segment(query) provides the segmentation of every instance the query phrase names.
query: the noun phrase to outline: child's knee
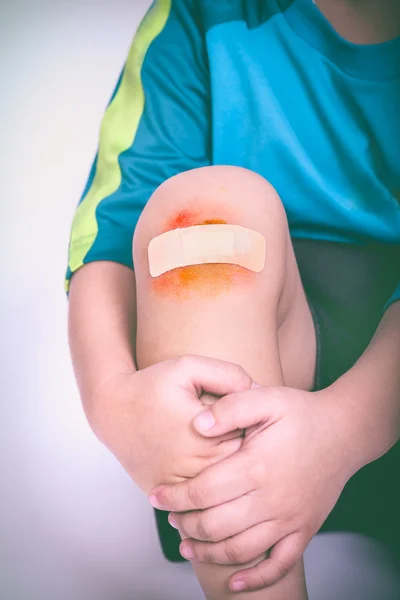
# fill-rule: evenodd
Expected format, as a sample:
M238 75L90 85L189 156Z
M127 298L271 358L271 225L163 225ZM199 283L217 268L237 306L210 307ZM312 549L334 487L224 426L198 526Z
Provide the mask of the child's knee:
M273 186L264 178L252 171L240 167L228 166L210 166L183 172L168 179L157 188L145 206L139 219L135 232L133 250L138 253L143 245L154 237L167 230L201 224L205 221L223 221L233 224L239 224L245 227L258 227L262 232L272 228L282 230L287 229L286 215L280 198Z
M238 225L260 233L266 240L266 263L273 263L273 271L281 271L284 267L288 234L286 215L282 203L275 189L261 176L244 168L228 166L210 166L183 172L167 180L157 188L144 208L137 225L133 241L133 258L135 270L142 270L147 263L148 246L152 239L167 231L198 225L223 224Z

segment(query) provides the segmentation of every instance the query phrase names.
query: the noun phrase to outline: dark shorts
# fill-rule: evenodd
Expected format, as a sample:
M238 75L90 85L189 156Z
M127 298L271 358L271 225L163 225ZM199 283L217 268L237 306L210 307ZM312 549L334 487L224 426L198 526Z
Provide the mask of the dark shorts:
M367 347L383 315L384 306L400 280L400 248L387 245L370 245L364 246L307 240L292 240L301 277L313 317L317 336L317 361L314 390L325 388L351 368ZM396 444L385 456L365 467L355 474L345 487L335 507L323 525L321 531L345 531L356 532L376 538L389 546L400 556L400 444ZM184 560L179 553L180 536L167 522L168 513L155 510L159 534L165 556L171 560Z
M400 254L399 247L384 245L370 245L364 246L305 240L292 240L299 269L314 321L317 338L317 362L315 380L315 390L326 388L352 367L367 347L377 328L384 311L384 306L400 280ZM344 489L334 509L320 531L353 531L374 537L389 545L400 554L400 444L396 444L385 456L365 467L353 476Z

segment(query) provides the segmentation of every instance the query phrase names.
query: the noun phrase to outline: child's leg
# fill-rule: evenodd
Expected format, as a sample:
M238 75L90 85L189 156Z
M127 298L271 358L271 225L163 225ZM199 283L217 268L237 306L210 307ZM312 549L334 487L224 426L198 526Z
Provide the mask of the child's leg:
M250 171L233 167L210 167L186 172L168 180L155 192L145 208L136 229L134 243L134 260L137 289L138 330L136 347L138 367L142 368L166 359L186 354L197 354L239 363L260 385L288 385L305 388L311 387L315 365L315 336L311 316L301 284L288 231L285 212L277 194L265 180ZM205 221L223 221L256 230L263 234L267 244L265 268L258 274L241 267L217 264L181 267L153 279L149 273L147 253L149 241L167 229L199 224ZM246 593L234 594L228 590L227 580L239 567L194 562L196 574L208 600L222 600L233 597L246 598ZM250 594L253 599L286 600L301 600L306 598L303 565L301 560L296 568L275 586Z

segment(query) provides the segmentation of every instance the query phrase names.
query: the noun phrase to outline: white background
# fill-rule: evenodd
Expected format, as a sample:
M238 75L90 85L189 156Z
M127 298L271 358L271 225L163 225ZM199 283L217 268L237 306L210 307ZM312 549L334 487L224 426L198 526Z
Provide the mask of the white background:
M136 27L151 2L142 0L2 0L0 7L0 193L1 211L0 240L1 303L0 320L1 345L0 450L0 600L200 600L204 597L189 564L170 564L164 559L159 545L152 507L108 450L100 444L85 420L70 364L67 337L67 302L63 287L71 222L96 150L101 119L124 62ZM395 600L400 597L399 587L396 593L387 562L374 545L354 536L326 535L312 541L305 558L311 600Z

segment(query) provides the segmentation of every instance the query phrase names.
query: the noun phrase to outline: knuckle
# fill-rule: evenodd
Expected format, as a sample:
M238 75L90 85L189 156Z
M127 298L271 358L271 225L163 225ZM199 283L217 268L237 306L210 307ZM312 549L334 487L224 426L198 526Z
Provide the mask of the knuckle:
M246 552L243 547L239 545L228 540L225 547L225 553L230 564L245 564L249 562L249 558Z
M163 378L158 376L153 378L152 383L152 400L158 399L163 397L165 393L165 374L168 379L171 377L172 373L172 369L163 374Z
M234 363L235 367L235 375L236 373L238 379L242 381L244 381L249 384L252 382L251 378L242 365L240 365L236 363Z
M277 581L276 579L272 580L271 579L266 573L260 573L259 575L257 587L261 588L265 588L271 585Z
M267 475L267 469L266 465L262 462L258 462L250 466L248 473L249 478L252 483L257 486L264 482Z
M216 533L214 529L210 526L204 518L205 517L201 517L199 518L197 530L198 528L198 533L201 537L201 539L214 542L214 541L218 541L216 539Z
M278 562L276 565L276 573L279 579L281 579L287 575L291 572L294 566L294 565L291 561L287 561L285 562Z
M176 358L176 367L179 369L185 370L189 368L192 365L193 361L193 356L189 354L185 354L180 356Z
M204 505L205 500L203 491L196 485L194 484L189 484L188 489L188 495L189 501L192 507L196 508L201 509L205 506Z
M189 538L191 537L188 532L185 525L184 521L181 517L179 520L178 527L179 534L185 538Z
M210 546L207 545L201 552L201 560L204 562L209 562L207 563L215 562L214 554Z

